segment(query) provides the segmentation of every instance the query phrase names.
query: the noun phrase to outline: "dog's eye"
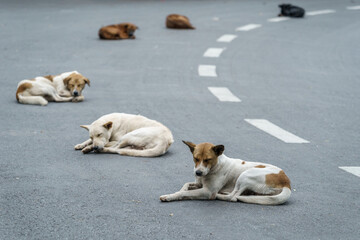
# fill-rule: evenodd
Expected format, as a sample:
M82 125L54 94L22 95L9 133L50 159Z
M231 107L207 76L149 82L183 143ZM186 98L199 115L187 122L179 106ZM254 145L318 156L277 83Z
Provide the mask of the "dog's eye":
M97 137L101 137L102 135L103 134L98 134Z
M196 162L199 162L200 160L196 158L194 158L195 163Z
M207 163L209 162L209 159L206 159L202 162Z

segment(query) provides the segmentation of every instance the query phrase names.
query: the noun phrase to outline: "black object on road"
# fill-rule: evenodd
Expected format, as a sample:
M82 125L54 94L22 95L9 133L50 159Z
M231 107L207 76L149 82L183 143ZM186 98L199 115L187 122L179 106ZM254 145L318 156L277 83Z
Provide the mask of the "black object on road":
M281 13L277 16L281 17L279 16L295 17L300 18L304 16L305 14L305 10L303 8L291 5L292 4L282 4L278 6L281 8Z

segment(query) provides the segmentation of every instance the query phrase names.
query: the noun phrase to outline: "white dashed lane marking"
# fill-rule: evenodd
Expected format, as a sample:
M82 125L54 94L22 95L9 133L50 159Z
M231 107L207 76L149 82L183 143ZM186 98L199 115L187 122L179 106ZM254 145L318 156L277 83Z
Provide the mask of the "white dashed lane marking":
M224 102L241 102L241 100L231 93L231 92L228 88L224 87L208 87L209 91L221 101Z
M358 6L350 6L346 8L349 10L360 10L360 5Z
M336 12L335 10L327 9L326 10L322 10L316 11L307 12L306 15L311 16L319 15L324 14L334 13Z
M208 48L204 54L203 56L205 57L209 57L216 58L220 56L221 54L225 49L226 48Z
M234 40L237 36L238 35L226 34L224 35L222 35L219 39L218 37L217 42L230 42Z
M297 136L279 127L265 119L245 119L247 122L265 132L281 140L286 143L308 143L310 142Z
M288 17L278 17L274 18L271 18L266 21L270 22L278 22L285 21L291 19Z
M236 31L248 31L261 27L261 25L259 24L250 24L240 27L236 28L235 32Z
M216 66L214 65L199 65L198 68L198 72L199 76L206 77L217 77L216 70Z
M360 167L348 166L344 166L342 167L338 167L341 169L355 175L355 176L360 177Z

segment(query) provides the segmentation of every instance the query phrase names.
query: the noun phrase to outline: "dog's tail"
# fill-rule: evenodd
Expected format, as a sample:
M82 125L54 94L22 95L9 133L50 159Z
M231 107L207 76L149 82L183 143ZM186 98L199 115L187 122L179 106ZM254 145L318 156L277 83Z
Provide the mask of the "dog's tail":
M251 196L237 196L237 199L242 202L249 203L259 204L264 205L277 205L285 203L289 198L291 194L291 190L287 187L283 187L281 192L279 194L275 195L263 196L259 195L258 197L257 195Z
M16 97L18 102L23 104L27 104L40 105L44 106L48 104L48 101L44 98L41 96L24 96L18 93L17 92Z
M128 148L121 148L119 151L120 154L123 155L138 157L155 157L160 156L166 153L167 149L170 147L171 143L168 144L164 142L160 144L156 144L153 148L146 149Z

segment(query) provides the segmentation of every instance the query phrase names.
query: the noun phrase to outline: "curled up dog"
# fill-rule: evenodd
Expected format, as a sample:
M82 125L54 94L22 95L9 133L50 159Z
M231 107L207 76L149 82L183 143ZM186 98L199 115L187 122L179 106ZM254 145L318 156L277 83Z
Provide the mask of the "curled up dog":
M135 34L134 36L135 31L139 28L134 24L130 23L119 23L121 24L116 24L105 26L101 28L100 29L98 33L100 39L110 40L129 39L135 39Z
M184 141L192 153L195 165L194 171L196 178L195 182L186 183L179 191L172 194L164 195L160 196L161 201L165 202L181 200L206 200L215 199L234 202L238 201L257 204L268 205L276 205L284 203L288 200L291 194L291 190L290 181L282 169L269 164L257 162L248 162L238 159L231 158L224 155L224 146L207 143L196 144Z
M19 82L17 87L16 98L19 103L27 104L42 105L47 105L48 101L61 102L79 102L84 100L84 95L83 97L82 92L86 84L90 86L90 80L82 75L76 71L66 72L59 75L49 75L42 77L37 77L33 79L29 80L23 80Z
M123 155L142 157L153 157L163 155L174 141L171 131L162 124L154 120L149 119L140 115L136 115L121 113L114 113L103 116L89 125L80 125L89 131L90 138L84 142L75 146L75 150L82 150L83 153L88 153L92 151L104 153L115 153Z

